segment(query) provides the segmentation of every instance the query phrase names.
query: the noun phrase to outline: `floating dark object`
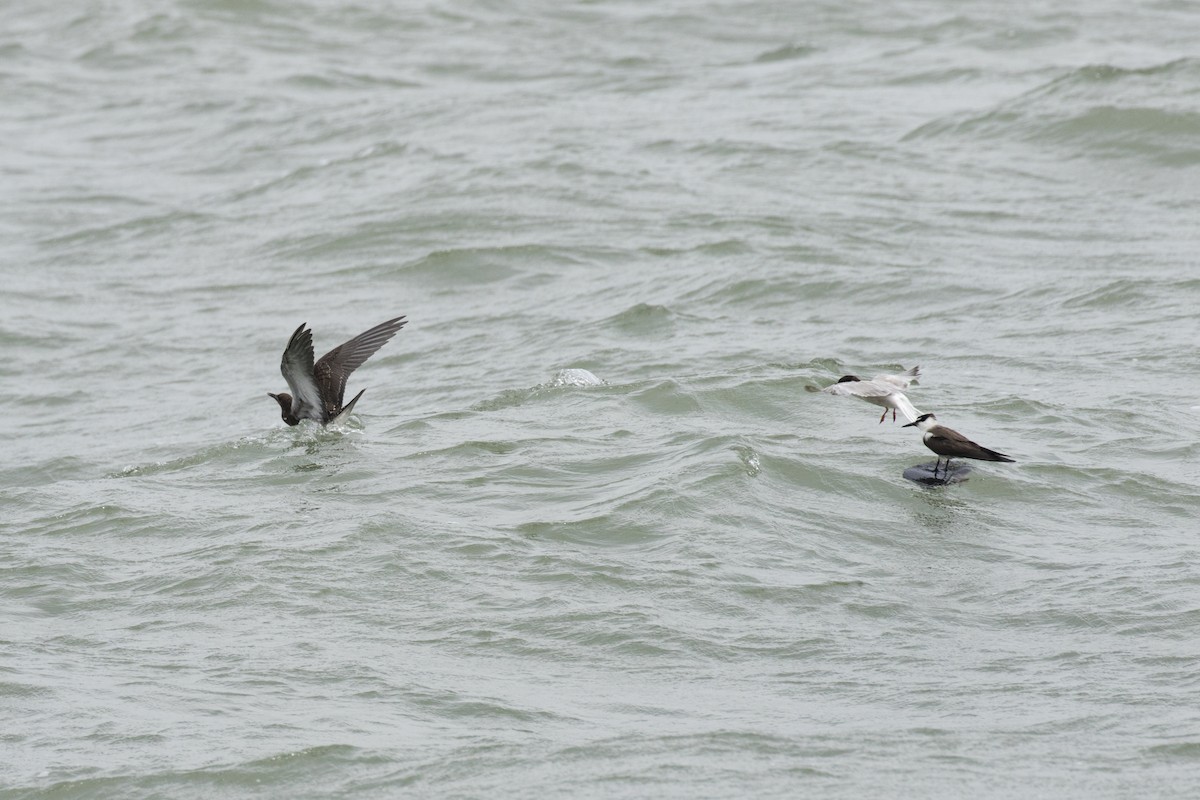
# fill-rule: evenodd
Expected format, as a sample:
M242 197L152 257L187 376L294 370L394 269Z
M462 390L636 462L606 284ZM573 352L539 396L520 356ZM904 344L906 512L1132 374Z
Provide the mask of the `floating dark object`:
M952 464L939 466L937 462L916 465L905 469L903 473L904 478L917 483L930 486L941 486L959 483L967 480L972 468L965 464Z

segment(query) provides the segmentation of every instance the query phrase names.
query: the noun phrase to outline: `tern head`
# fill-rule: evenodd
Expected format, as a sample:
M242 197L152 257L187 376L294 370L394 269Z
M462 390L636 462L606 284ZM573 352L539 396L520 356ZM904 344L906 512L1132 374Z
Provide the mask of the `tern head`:
M299 423L299 419L291 414L292 398L288 393L282 393L276 394L267 392L268 396L276 400L281 408L281 416L284 422L290 426L294 426Z
M908 427L917 426L924 430L933 425L936 420L936 416L932 413L925 413L917 417L915 421L906 424L901 427Z
M845 375L840 378L837 382L839 383L852 382L859 382L863 379L855 375Z

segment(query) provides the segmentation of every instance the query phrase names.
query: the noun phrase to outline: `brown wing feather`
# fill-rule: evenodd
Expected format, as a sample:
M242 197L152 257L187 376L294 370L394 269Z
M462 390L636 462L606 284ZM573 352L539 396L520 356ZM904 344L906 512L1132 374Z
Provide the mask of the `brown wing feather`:
M963 457L981 460L1013 462L1015 460L1003 454L979 445L958 432L943 426L938 429L938 434L930 435L925 442L927 447L937 454L952 457Z
M406 324L406 318L401 316L377 325L329 351L316 362L313 375L319 385L326 412L331 418L341 411L346 384L350 374L376 352Z
M320 415L323 404L323 394L314 378L312 333L305 324L301 324L290 338L281 360L281 372L292 392L291 415L299 419L308 418L324 422Z

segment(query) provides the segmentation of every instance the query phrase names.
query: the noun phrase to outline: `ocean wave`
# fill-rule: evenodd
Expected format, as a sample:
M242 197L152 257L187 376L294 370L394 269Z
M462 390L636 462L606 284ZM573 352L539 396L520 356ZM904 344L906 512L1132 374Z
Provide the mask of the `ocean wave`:
M1200 112L1188 98L1200 77L1200 59L1182 59L1143 69L1127 69L1104 64L1077 68L984 113L957 114L924 124L905 135L903 141L962 139L981 141L1016 140L1054 147L1070 147L1080 154L1113 158L1144 158L1163 166L1179 167L1200 163Z

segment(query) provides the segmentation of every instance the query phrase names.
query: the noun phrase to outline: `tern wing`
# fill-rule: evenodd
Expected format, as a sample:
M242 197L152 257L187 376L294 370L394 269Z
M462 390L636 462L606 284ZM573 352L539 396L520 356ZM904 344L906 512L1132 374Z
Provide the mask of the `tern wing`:
M872 382L887 384L900 389L906 389L912 384L918 383L917 379L921 373L919 365L897 375L878 375L874 377Z
M932 438L938 439L958 447L969 447L967 446L979 447L976 443L957 431L949 428L943 425L938 425L931 434Z
M362 333L325 354L315 365L314 376L324 400L324 409L328 418L336 416L342 409L342 402L349 375L394 336L406 323L405 317L401 316L380 324Z
M905 394L898 391L893 391L890 396L891 401L893 406L900 416L904 417L907 422L915 422L921 413L914 407Z
M306 323L298 327L291 337L281 360L281 372L289 387L292 395L291 414L299 419L312 419L323 423L326 418L323 413L324 406L319 388L314 376L314 356L311 331L307 328Z
M944 455L971 458L978 460L1009 462L1015 462L1012 458L1006 455L979 445L955 430L940 426L935 434L931 435L926 443L931 450Z
M873 381L850 381L833 384L821 390L821 392L837 396L844 396L866 398L884 397L895 392L895 387L884 385Z

